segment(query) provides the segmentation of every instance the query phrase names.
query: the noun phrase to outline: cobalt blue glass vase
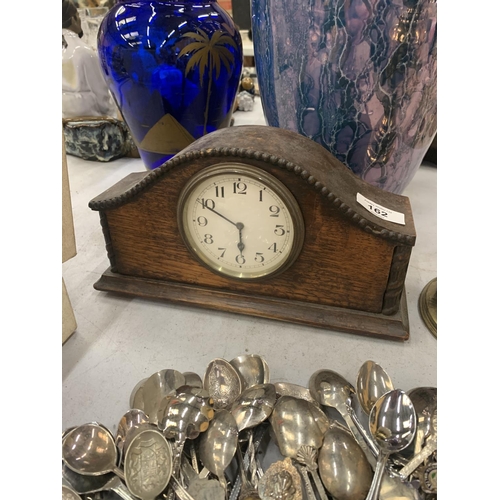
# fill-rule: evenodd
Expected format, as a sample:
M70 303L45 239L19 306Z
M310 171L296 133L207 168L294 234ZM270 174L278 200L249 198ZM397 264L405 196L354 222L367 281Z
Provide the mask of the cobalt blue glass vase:
M400 194L413 178L437 132L437 0L252 0L252 28L257 75L265 117L269 125L295 131L319 143L365 181L387 191Z
M106 81L137 146L144 164L150 169L158 167L199 137L223 127L229 126L243 66L243 51L241 37L230 15L213 0L120 0L107 13L101 24L98 35L98 52Z

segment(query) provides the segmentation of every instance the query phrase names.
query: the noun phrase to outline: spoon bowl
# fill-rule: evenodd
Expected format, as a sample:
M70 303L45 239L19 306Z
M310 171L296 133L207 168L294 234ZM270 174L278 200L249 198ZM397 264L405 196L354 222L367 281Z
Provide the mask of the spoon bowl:
M341 415L358 444L363 450L373 468L376 462L375 459L378 455L378 450L377 446L372 438L360 422L351 405L351 402L355 396L355 390L352 384L339 374L331 370L326 369L322 369L313 373L309 380L309 390L312 397L322 405L335 408Z
M309 390L312 397L321 404L327 406L343 410L345 406L351 399L355 392L353 385L349 383L346 379L336 372L326 369L321 369L313 373L309 380Z
M328 429L329 425L329 421L325 414L312 404L307 401L289 396L282 396L277 402L269 420L280 451L283 456L296 459L299 451L303 446L308 446L316 449L320 448L323 442L324 436Z
M153 500L164 491L168 484L172 473L173 461L172 451L169 443L159 430L148 428L135 433L133 438L127 446L124 461L124 474L126 483L129 490L133 495L142 500Z
M379 497L380 487L386 464L390 454L400 451L409 445L414 438L416 430L416 416L413 404L407 394L401 390L396 389L383 394L373 406L369 416L369 428L372 435L378 445L380 452L378 457L375 471L370 489L365 500L377 500Z
M199 443L199 456L201 461L206 469L218 477L222 485L226 488L226 484L224 472L231 462L236 453L238 441L238 429L236 421L233 415L227 410L219 410L211 421L207 430L200 436Z
M276 390L274 384L257 384L247 388L236 399L231 406L230 411L236 422L238 431L255 427L268 418L272 413L276 400Z
M255 385L270 383L270 375L269 366L262 356L254 354L246 355L239 356L231 360L230 363L237 371L240 375L242 380L242 390Z
M214 407L216 410L221 409L227 409L242 392L242 378L236 369L227 361L221 358L216 358L210 362L206 369L203 380L203 387L210 395L214 401Z
M62 457L65 464L72 470L80 474L97 476L112 472L122 477L124 477L117 465L118 454L114 439L110 431L100 424L94 423L83 424L77 427L65 437L62 443Z
M334 423L326 433L318 457L318 466L320 477L328 492L337 500L364 500L370 488L373 476L373 471L363 451L350 433L344 427Z
M272 428L279 449L282 455L296 460L300 464L299 469L305 481L308 498L314 498L307 474L311 474L321 500L327 500L327 496L317 471L317 454L323 443L324 437L329 427L329 420L324 412L308 401L287 396L282 396L277 402L270 418Z
M149 424L149 419L145 412L139 409L129 409L122 417L119 422L115 437L115 442L119 455L119 463L121 463L124 451L123 449L127 436L133 430L145 424Z
M368 415L376 401L385 393L394 389L394 387L391 379L384 369L378 364L373 361L369 360L363 363L358 372L356 384L356 393L361 406L364 412Z
M183 372L183 374L185 378L185 385L198 388L203 388L203 382L201 378L197 373L193 372Z
M169 369L165 369L155 373L148 378L142 387L142 396L144 405L143 410L148 416L151 423L154 424L158 423L157 413L159 405L163 398L179 387L185 385L185 378L183 374L176 370Z

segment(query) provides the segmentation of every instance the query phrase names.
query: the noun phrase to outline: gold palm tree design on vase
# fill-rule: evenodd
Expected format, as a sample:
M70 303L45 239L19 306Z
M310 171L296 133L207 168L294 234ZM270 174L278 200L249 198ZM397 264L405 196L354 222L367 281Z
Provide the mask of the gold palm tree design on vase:
M216 30L211 38L204 30L196 28L196 32L187 32L181 37L195 39L181 50L179 57L191 53L192 57L187 64L185 70L185 76L198 65L200 77L200 84L203 88L203 80L207 70L209 76L208 81L207 98L204 116L204 135L207 131L208 115L212 86L212 76L215 69L215 80L219 77L221 66L223 64L230 75L232 72L232 67L234 63L234 56L226 46L229 45L237 49L236 45L232 38L221 30Z

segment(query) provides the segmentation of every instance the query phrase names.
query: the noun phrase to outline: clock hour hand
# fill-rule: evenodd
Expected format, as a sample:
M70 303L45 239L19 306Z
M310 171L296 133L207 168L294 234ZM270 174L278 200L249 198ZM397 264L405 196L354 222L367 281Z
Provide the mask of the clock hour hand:
M237 245L237 246L240 251L240 255L242 256L243 248L244 250L245 246L242 240L242 230L244 227L243 223L239 222L235 224L239 231L239 241Z

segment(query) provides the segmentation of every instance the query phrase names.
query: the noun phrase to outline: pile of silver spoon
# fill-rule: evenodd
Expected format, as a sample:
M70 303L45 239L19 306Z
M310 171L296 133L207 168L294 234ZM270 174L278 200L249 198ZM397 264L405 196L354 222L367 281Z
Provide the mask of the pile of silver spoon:
M64 430L62 441L62 500L100 500L116 498L132 500L437 500L437 388L419 387L406 392L394 387L389 375L374 361L366 361L359 369L355 387L334 370L320 369L310 376L308 387L282 382L271 383L269 368L262 355L241 355L228 362L220 357L210 362L202 378L196 373L164 369L139 382L130 394L130 408L120 420L115 436L102 423L92 422Z

